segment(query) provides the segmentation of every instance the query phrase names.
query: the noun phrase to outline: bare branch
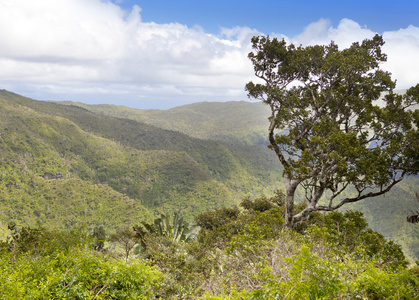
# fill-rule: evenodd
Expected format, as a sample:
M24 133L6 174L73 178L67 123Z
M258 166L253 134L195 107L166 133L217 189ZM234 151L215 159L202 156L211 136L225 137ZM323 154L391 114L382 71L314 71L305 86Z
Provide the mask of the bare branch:
M394 179L392 183L385 189L383 189L378 192L370 192L366 194L362 195L358 195L357 197L343 199L342 201L335 206L331 206L330 203L329 206L319 206L315 209L318 211L333 211L339 208L348 203L358 202L359 201L367 198L376 197L384 194L390 191L393 186L402 181L404 177L402 177L398 179Z

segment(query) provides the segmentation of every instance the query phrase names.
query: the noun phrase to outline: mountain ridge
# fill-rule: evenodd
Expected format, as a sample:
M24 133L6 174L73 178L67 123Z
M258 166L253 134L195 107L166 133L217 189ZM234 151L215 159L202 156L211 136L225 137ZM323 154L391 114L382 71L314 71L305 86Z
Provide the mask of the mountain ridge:
M267 145L267 128L269 112L269 107L259 102L238 101L224 102L202 102L184 105L166 110L153 109L149 110L134 109L123 106L119 106L106 104L89 105L81 103L75 103L74 102L54 102L66 105L78 105L93 112L115 117L124 118L142 122L151 125L164 129L177 131L196 138L215 140L226 142L240 146L257 144L260 145Z

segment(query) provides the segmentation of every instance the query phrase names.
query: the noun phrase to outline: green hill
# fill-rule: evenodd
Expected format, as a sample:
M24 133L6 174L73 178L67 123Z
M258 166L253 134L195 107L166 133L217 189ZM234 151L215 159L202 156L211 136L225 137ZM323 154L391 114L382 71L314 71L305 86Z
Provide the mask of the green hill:
M115 228L139 222L157 212L182 211L190 220L193 215L208 209L236 204L245 195L257 195L264 192L271 192L280 179L280 168L265 146L256 146L239 147L220 142L194 138L181 133L162 129L136 121L97 114L79 107L32 100L6 91L0 91L0 143L1 161L0 194L2 198L0 219L3 231L11 219L22 225L38 224L65 228L80 224L103 225L107 228Z

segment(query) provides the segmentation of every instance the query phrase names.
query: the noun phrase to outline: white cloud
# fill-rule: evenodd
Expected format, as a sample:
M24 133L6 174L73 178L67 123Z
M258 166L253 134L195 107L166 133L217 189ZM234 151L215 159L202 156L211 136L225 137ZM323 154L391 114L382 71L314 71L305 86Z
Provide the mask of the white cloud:
M0 34L1 46L0 55L10 55L17 58L25 59L34 58L38 59L42 58L47 59L55 57L84 60L111 59L121 57L124 53L124 48L119 47L124 41L124 35L120 33L127 27L127 23L124 19L124 12L117 6L110 3L105 3L98 0L63 0L59 1L53 0L42 0L38 1L24 0L5 0L0 3Z
M338 44L342 48L346 48L356 41L361 41L368 38L372 38L375 34L374 32L366 28L362 28L358 23L348 19L342 19L336 29L331 24L329 20L321 19L319 21L311 23L304 29L303 33L292 39L293 43L305 45L324 44L329 44L332 40Z
M382 33L385 43L383 47L383 52L387 54L387 61L381 66L384 70L391 71L393 79L397 79L397 88L404 89L419 83L419 61L418 57L419 51L419 28L412 25L407 28ZM365 39L371 38L377 33L372 31L367 28L363 28L357 23L348 19L342 19L337 28L333 27L328 20L322 19L308 25L301 34L290 40L296 44L308 45L321 44L328 44L332 41L336 42L340 48L346 48L356 41L360 42Z
M92 99L96 102L125 101L131 100L130 105L139 107L146 106L136 101L170 101L165 107L193 101L202 101L245 100L244 84L253 78L253 69L246 55L251 51L250 38L263 33L246 27L223 28L218 36L206 33L198 26L191 28L179 23L161 24L141 21L141 8L135 5L129 13L110 1L92 0L0 0L0 87L42 99L70 99L79 101ZM387 66L399 80L399 84L411 84L419 82L418 75L414 72L419 68L415 53L419 53L419 28L411 26L405 29L383 33L387 43L384 49L389 55ZM298 44L328 43L333 39L343 48L354 41L372 37L375 33L351 20L343 19L335 29L325 18L307 26L301 35L294 38L276 35Z
M391 72L394 79L397 79L397 88L408 88L419 83L419 28L411 25L407 28L394 31L383 32L383 37L386 43L383 47L383 51L388 55L388 59L383 68Z
M158 93L160 98L165 97L169 99L178 96L190 97L196 91L195 101L215 99L221 100L222 95L229 101L228 95L234 94L244 99L243 87L245 83L243 75L252 76L251 64L246 57L249 47L250 36L258 33L247 28L226 29L219 37L205 33L200 27L189 28L184 25L176 23L166 24L146 23L141 21L140 8L136 5L131 12L123 11L118 5L98 0L9 0L2 0L0 6L0 79L9 86L18 81L28 85L53 92L61 91L71 96L71 85L74 93L87 92L107 91L111 94L119 93L113 89L123 87L127 90L142 92L151 99ZM234 93L225 93L225 89L234 90ZM201 94L206 99L198 99Z

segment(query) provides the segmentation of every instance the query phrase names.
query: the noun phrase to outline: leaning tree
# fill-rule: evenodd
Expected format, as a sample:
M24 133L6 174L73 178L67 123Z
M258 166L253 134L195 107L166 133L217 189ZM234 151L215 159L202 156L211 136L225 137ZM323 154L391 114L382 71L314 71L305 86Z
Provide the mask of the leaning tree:
M333 211L346 204L385 194L408 175L417 174L419 170L419 111L417 107L419 96L419 84L409 89L402 95L394 93L395 83L389 73L380 69L380 63L386 62L386 55L380 50L384 43L381 36L377 35L360 43L354 43L348 48L340 50L334 42L328 45L302 46L288 45L285 41L262 36L252 38L253 50L248 56L253 64L257 81L247 83L246 88L249 98L261 100L271 108L269 131L270 146L283 166L286 192L286 207L285 226L289 227L308 218L313 211ZM298 187L304 188L307 205L301 212L294 213L295 192ZM355 192L342 193L352 186Z

